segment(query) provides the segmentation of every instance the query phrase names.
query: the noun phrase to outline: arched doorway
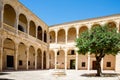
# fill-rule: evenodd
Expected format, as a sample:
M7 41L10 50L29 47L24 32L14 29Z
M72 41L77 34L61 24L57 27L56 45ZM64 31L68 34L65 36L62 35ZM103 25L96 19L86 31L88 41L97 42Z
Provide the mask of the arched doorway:
M50 43L55 43L55 33L56 32L52 31L48 34L50 34Z
M66 30L62 29L58 31L57 41L58 40L57 42L60 43L65 43L65 31Z
M9 38L7 38L4 40L3 47L3 69L14 69L15 67L15 44L13 40Z
M41 49L38 49L37 52L37 69L42 69L42 53Z
M4 16L3 20L4 18L3 22L13 27L15 27L16 19L16 13L13 7L8 4L7 3L4 7L4 11L3 18Z
M44 42L47 42L47 33L48 32L44 31Z
M28 24L26 16L24 14L20 14L19 17L19 21L18 30L23 31L21 32L26 32L27 34L27 24Z
M18 47L18 67L19 71L21 69L23 69L21 70L26 69L27 63L27 56L26 47L24 43L20 43Z
M68 42L74 42L76 38L76 29L73 27L69 29L68 32Z
M51 50L49 56L50 64L49 62L50 68L50 69L54 69L55 67L55 55L53 54L55 54L53 50Z
M38 26L37 33L37 38L40 40L42 40L42 30L41 26Z
M35 50L33 46L30 46L29 49L29 59L28 63L29 69L35 69Z
M80 26L79 33L79 37L80 35L80 34L87 30L88 30L87 26L82 26L81 28Z
M36 26L34 22L32 21L30 21L30 22L29 35L30 35L34 37L36 37Z

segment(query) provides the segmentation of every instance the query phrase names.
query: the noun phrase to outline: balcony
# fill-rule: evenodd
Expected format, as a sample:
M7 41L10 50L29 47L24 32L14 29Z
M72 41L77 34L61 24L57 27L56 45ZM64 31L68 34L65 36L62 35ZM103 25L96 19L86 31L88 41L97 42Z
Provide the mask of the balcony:
M27 34L27 33L20 31L13 27L7 24L3 23L3 29L8 32L11 32L12 34L16 34L15 35L25 39L29 41L30 41L34 42L32 41L39 43L39 44L43 44L47 46L47 43L44 42L32 36Z

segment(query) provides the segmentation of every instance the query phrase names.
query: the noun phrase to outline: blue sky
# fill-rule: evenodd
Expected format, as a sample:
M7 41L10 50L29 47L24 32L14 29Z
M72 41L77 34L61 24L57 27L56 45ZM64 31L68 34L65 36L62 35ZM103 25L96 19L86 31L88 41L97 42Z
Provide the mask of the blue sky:
M51 25L52 25L68 22L79 20L81 20L85 19L98 17L111 15L116 14L120 14L120 0L18 0L23 4L35 14L47 24L50 26Z

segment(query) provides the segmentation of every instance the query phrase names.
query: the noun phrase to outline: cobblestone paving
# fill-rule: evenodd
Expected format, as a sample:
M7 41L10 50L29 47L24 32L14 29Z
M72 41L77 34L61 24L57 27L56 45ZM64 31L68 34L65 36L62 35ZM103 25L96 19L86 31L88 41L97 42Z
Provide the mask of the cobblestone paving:
M59 76L53 75L54 70L37 70L35 71L22 71L8 72L4 72L2 73L1 71L0 76L0 80L120 80L120 75L117 75L113 77L89 77L91 76L87 77L89 76L85 77L87 76L81 76L84 74L93 73L97 72L96 71L78 70L79 71L72 70L68 70L66 71L66 75L62 76ZM110 73L114 74L117 72L111 71L103 71L103 73Z

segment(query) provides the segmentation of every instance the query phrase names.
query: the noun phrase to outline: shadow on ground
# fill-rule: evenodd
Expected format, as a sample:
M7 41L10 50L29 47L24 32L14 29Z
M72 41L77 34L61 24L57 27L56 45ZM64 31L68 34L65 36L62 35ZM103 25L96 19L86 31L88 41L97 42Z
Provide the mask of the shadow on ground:
M0 78L0 80L14 80L14 79L2 78Z
M4 72L0 73L0 75L8 75L10 73L2 73Z
M120 76L120 74L116 73L102 73L102 76L100 77L117 77L119 74ZM87 74L83 74L80 76L89 77L99 77L95 75L97 74L95 73L88 73L90 74L85 73Z

